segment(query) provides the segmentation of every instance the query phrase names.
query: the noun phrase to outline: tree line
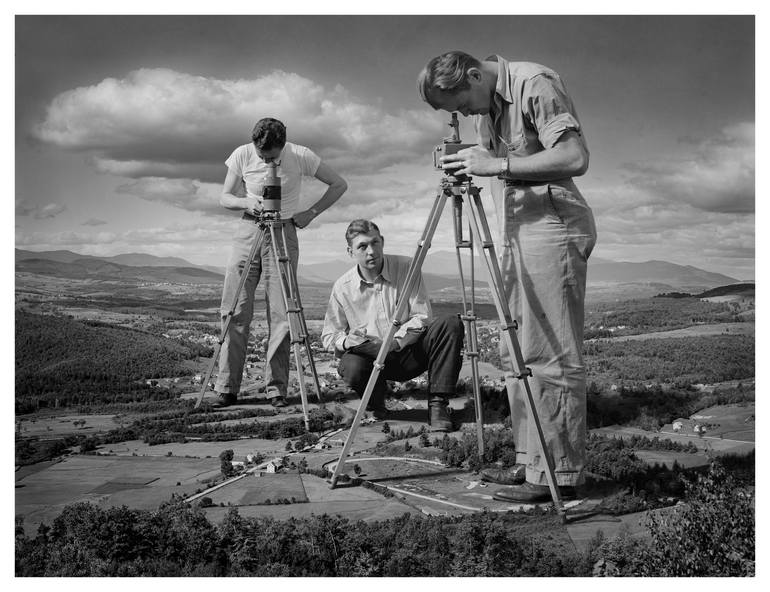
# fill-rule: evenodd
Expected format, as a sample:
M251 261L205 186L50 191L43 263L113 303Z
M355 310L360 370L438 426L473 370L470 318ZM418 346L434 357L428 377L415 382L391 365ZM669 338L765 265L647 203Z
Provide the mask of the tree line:
M608 540L598 534L584 551L575 550L554 513L537 509L530 512L482 513L452 517L405 514L397 518L369 523L326 515L278 520L264 517L244 518L232 507L218 526L210 523L201 507L190 507L176 496L153 512L122 507L105 508L86 502L68 505L50 526L42 525L32 538L25 533L22 520L17 518L15 541L15 572L17 577L64 576L197 576L448 577L584 576L597 575L632 576L754 576L755 568L754 490L741 487L717 461L704 473L686 484L686 505L666 513L652 514L645 525L649 538L622 537Z

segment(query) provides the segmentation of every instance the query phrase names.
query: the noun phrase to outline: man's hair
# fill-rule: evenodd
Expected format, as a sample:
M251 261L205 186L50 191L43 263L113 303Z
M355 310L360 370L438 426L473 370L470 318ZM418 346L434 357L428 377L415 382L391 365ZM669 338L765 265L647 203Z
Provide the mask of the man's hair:
M263 118L257 122L252 132L252 140L258 149L268 151L277 148L282 149L286 143L286 126L280 121L273 118Z
M438 56L430 60L420 73L417 81L418 91L422 100L426 102L436 110L437 106L432 99L437 91L452 94L468 89L470 85L466 76L468 69L474 67L481 67L481 62L469 54L459 51L451 51Z
M354 238L360 234L369 234L375 231L379 234L381 234L379 228L374 222L364 219L356 219L351 222L347 228L345 235L348 246L351 246Z

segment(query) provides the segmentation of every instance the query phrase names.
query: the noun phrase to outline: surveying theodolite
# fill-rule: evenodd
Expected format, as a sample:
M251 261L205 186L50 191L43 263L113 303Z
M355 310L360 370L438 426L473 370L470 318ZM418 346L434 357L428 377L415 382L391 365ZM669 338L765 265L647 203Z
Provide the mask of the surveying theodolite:
M554 462L548 451L528 380L532 373L525 365L523 355L515 331L519 328L512 316L504 290L502 277L490 230L480 197L480 189L474 185L470 176L444 171L432 209L408 271L403 290L397 303L391 327L383 340L370 377L331 479L331 488L335 487L352 444L395 334L400 324L398 319L405 318L410 297L417 288L421 269L447 199L452 197L455 246L462 289L463 313L460 317L466 328L465 356L470 360L471 366L479 458L483 458L484 445L483 434L483 422L478 363L478 343L475 308L475 285L473 251L474 237L479 239L478 249L485 259L493 298L500 322L501 333L513 367L515 378L524 386L526 407L537 431L541 454L548 464L546 474L554 505L559 515L565 519L564 509L555 476ZM458 113L452 113L450 125L452 132L433 152L434 168L443 169L440 157L453 154L474 145L460 143ZM464 248L470 252L470 307L467 300L461 253ZM470 214L469 236L464 240L462 225L462 208L467 198ZM506 379L506 389L511 415L514 408L514 382Z
M221 336L215 348L211 362L194 408L199 408L207 389L236 308L240 295L243 290L254 259L258 255L268 232L271 243L271 248L279 278L283 300L289 326L290 343L294 353L304 418L305 426L309 431L308 401L301 355L301 345L304 345L309 366L317 393L319 404L323 404L321 388L313 359L307 326L302 306L295 272L292 267L283 232L283 223L280 213L281 203L281 181L277 171L279 164L274 161L268 163L268 170L263 191L262 209L255 217L255 223L260 227L240 275L240 281L231 305L223 322Z

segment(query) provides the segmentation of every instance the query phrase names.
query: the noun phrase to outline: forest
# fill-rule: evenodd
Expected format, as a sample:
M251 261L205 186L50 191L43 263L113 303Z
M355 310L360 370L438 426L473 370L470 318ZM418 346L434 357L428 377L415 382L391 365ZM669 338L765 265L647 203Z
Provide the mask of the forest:
M668 383L683 386L698 383L712 383L753 377L755 373L755 341L753 335L716 335L705 337L693 337L620 341L601 340L584 344L585 361L589 378L599 381L626 381Z
M743 309L738 305L731 303L721 303L705 301L688 295L676 294L651 298L590 305L586 307L585 332L585 339L617 336L678 329L702 323L724 323L744 320L739 314Z
M44 407L166 399L176 397L177 393L145 384L146 379L174 376L190 376L193 372L187 361L196 359L200 352L171 340L164 339L139 331L96 322L82 322L59 316L30 314L17 310L15 332L15 393L18 414Z

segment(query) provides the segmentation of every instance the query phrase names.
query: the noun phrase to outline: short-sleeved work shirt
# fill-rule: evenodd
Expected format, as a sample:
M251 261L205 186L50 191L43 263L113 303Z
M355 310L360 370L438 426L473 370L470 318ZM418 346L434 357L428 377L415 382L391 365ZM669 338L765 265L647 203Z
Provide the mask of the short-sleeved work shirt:
M315 176L321 161L320 157L307 147L287 142L279 158L278 174L281 179L281 217L285 219L291 218L298 210L300 194L303 176ZM265 179L270 168L259 156L253 142L237 147L225 162L229 169L233 171L243 179L246 196L255 197L261 202Z
M510 62L499 56L490 56L486 61L498 61L498 75L493 107L488 114L476 116L475 124L478 137L478 143L502 157L508 152L512 155L524 156L533 154L553 147L562 134L570 130L575 130L584 142L582 131L574 105L559 75L547 67L529 62Z

